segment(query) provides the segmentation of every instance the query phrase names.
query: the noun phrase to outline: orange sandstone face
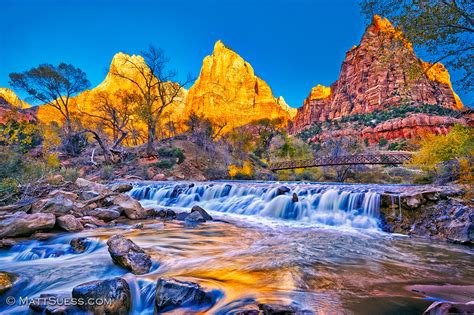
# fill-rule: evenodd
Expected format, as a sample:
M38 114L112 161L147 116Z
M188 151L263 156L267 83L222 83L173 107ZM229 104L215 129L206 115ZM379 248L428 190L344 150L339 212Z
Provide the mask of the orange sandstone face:
M463 109L463 104L461 100L458 95L454 92L450 78L450 74L443 64L439 62L433 65L427 62L422 62L423 68L426 72L426 74L430 80L434 81L448 85L451 89L455 99L455 103L457 109Z

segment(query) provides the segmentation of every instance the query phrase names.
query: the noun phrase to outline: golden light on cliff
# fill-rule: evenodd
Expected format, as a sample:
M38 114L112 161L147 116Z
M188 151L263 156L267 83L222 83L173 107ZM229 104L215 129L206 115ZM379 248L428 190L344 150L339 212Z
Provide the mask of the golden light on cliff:
M319 84L315 87L313 87L309 96L309 100L323 99L329 97L331 94L331 88Z
M23 109L31 107L31 105L24 101L19 98L11 89L7 88L0 88L0 96L4 99L10 104L20 109Z
M395 38L401 41L405 47L409 49L411 51L413 51L413 47L411 42L410 42L404 37L402 32L399 28L395 28L392 24L387 18L383 18L378 15L374 15L372 22L376 30L386 34Z
M455 104L457 109L463 109L463 104L461 100L458 95L454 92L451 81L449 72L448 71L443 64L439 62L433 65L433 64L426 62L422 62L423 68L427 76L430 80L445 84L449 86L452 91L455 100Z

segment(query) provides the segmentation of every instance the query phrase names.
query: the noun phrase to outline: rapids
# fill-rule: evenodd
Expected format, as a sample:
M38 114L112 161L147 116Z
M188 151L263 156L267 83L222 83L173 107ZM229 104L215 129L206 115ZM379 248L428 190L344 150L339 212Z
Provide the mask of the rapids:
M73 287L87 281L122 276L131 285L133 297L132 314L152 314L156 281L161 277L174 277L199 283L214 294L218 302L207 312L211 314L231 314L246 305L254 303L269 303L292 304L319 313L354 313L359 314L422 313L437 296L426 297L407 288L416 284L445 285L469 285L474 283L474 251L466 246L412 239L403 236L383 233L378 227L380 193L393 187L360 185L284 184L291 190L278 196L279 183L217 182L212 183L165 183L137 184L130 194L141 201L145 207L171 208L177 211L187 210L194 205L199 205L208 210L215 220L195 226L187 226L184 222L176 221L144 220L142 229L132 228L138 221L123 221L112 227L106 227L75 233L62 233L46 241L27 240L7 250L0 250L0 269L19 275L18 284L7 294L17 299L21 296L37 297L42 293L70 293ZM151 255L154 265L149 274L134 275L112 263L105 241L112 235L122 233L143 248ZM71 238L87 237L91 240L85 253L75 254L69 245ZM27 306L7 306L2 296L0 300L0 314L12 314L27 312ZM297 195L298 201L293 202L293 193Z

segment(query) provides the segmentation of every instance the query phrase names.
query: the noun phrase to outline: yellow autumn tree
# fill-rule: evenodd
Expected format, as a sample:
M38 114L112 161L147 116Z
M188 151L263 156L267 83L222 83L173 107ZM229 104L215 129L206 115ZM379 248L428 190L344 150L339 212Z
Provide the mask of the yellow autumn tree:
M253 174L253 170L252 166L250 162L246 160L241 167L238 166L234 164L229 165L228 170L229 174L231 178L240 177L251 177Z
M406 165L417 167L427 171L436 171L440 164L452 160L459 161L460 181L469 181L470 177L472 180L474 149L474 129L466 126L456 125L452 129L447 135L435 135L431 134L427 135L419 142L420 148Z

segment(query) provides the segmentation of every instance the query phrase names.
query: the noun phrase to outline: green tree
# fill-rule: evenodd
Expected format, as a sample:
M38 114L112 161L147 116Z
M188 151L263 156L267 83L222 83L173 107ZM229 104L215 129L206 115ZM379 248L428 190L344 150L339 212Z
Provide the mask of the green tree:
M64 118L66 135L71 135L73 131L72 124L73 119L70 106L71 97L81 92L89 87L90 83L87 78L85 73L81 69L77 68L70 64L60 63L59 65L43 64L24 72L18 73L9 73L10 84L13 88L25 91L29 96L35 100L51 106L59 111L60 115Z
M463 72L463 77L459 82L465 89L473 90L474 48L474 2L470 0L359 0L362 11L370 20L375 13L387 18L402 30L405 37L416 47L420 47L427 55L432 56L432 64L442 61L447 67Z

